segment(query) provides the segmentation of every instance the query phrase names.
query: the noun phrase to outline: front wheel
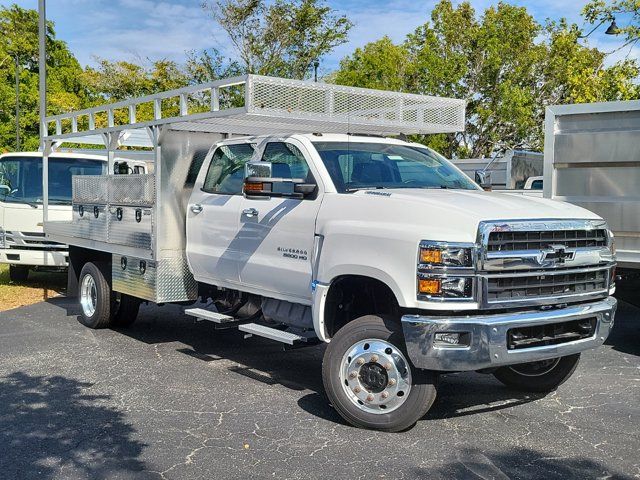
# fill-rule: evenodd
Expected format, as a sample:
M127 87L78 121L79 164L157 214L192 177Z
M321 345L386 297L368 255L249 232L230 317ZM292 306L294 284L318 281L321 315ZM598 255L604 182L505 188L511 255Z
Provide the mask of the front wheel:
M580 353L573 355L535 362L513 365L500 368L494 372L494 376L505 385L513 389L530 392L548 392L554 390L568 379L574 372L579 362Z
M437 377L435 373L413 368L407 358L401 327L398 322L386 317L369 315L352 321L338 331L328 346L324 355L322 375L327 396L338 413L351 424L358 427L393 432L404 430L414 425L429 409L435 400Z

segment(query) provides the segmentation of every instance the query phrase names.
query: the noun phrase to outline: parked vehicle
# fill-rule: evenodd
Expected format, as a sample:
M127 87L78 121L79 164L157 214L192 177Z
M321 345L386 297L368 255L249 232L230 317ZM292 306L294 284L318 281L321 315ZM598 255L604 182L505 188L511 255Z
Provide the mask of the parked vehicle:
M45 153L58 141L80 143L101 133L155 151L155 175L114 175L73 177L73 221L45 221L46 238L69 245L69 291L78 293L81 323L90 328L123 327L134 322L140 302L205 302L186 308L185 313L213 323L216 328L232 328L294 347L327 341L322 371L325 390L335 410L354 426L396 432L412 426L433 404L440 372L467 371L490 372L509 387L530 391L551 391L568 379L577 366L581 352L603 344L612 326L615 312L613 237L601 217L577 206L544 199L485 192L446 159L425 147L379 135L392 133L419 134L460 131L464 125L464 101L247 75L49 118L46 125L72 124L73 132L45 135ZM81 130L78 117L113 116L114 110L130 112L129 123L96 130ZM136 106L150 102L157 106L153 120L136 121ZM189 113L190 99L211 98L210 110ZM162 105L180 101L180 113L163 115Z
M41 152L17 152L0 155L0 263L9 264L10 280L19 282L26 281L30 270L58 270L66 267L68 254L66 245L45 240L43 229L43 164ZM59 220L71 220L72 175L102 175L107 173L107 155L98 151L91 153L77 152L57 152L49 158L48 178L49 200L49 218ZM143 173L147 170L144 162L129 160L131 167L139 173Z
M587 208L607 220L616 239L618 267L617 272L620 287L628 293L623 298L640 305L637 294L640 284L640 101L628 101L556 106L547 108L546 116L544 194L546 198L565 201Z
M468 176L478 182L477 178L481 177L480 184L485 188L498 191L507 190L511 191L522 190L541 190L541 188L531 188L540 184L533 184L533 179L541 180L544 165L543 154L530 151L509 149L501 156L497 156L490 158L455 159L450 160Z

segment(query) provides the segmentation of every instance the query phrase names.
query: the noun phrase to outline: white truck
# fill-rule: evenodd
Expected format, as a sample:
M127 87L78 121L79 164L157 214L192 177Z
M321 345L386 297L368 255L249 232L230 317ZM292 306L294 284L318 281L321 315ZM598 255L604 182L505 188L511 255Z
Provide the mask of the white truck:
M44 239L43 225L42 152L17 152L0 155L0 263L9 264L10 280L17 282L27 281L29 269L60 269L67 266L67 246ZM49 159L49 190L50 218L62 220L70 218L71 206L71 183L72 175L100 175L106 173L106 157L96 155L57 153Z
M27 281L30 270L59 270L67 267L67 246L45 239L43 229L43 161L41 152L17 152L0 155L0 263L9 264L10 279L15 282ZM107 173L107 156L98 152L61 151L54 154L49 158L48 176L49 200L49 219L71 220L72 175L102 175ZM120 164L130 165L131 173L146 173L146 165L144 160L120 160Z
M81 313L78 320L89 328L123 327L134 322L140 302L196 302L185 313L227 328L297 346L326 342L322 373L328 400L347 421L359 427L398 432L411 426L428 411L435 398L439 373L457 371L491 373L508 386L529 391L551 391L569 378L577 366L581 352L603 344L613 325L616 303L613 294L614 245L610 230L600 217L578 206L543 199L484 192L447 160L425 147L384 136L390 134L456 132L464 126L464 101L247 75L49 118L57 133L44 136L45 160L56 144L104 136L107 147L130 146L153 148L155 175L74 177L72 222L45 221L46 238L69 245L69 292L77 292ZM129 122L97 129L93 116L128 110ZM154 119L135 118L138 104L154 104ZM163 115L162 107L173 99L181 105L179 114ZM192 99L210 99L210 107L191 112ZM89 117L90 129L80 129L79 117ZM69 132L60 127L64 123L74 125Z

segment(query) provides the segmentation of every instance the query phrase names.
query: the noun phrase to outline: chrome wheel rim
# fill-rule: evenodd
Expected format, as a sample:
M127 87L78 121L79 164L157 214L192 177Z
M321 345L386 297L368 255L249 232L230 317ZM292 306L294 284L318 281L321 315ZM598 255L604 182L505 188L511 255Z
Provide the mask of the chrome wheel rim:
M91 275L87 274L82 279L80 291L80 302L83 312L86 317L92 317L96 311L97 297L97 290L95 281Z
M354 344L343 356L340 371L340 383L347 397L357 408L368 413L381 414L389 413L397 409L405 402L409 395L412 383L410 366L402 352L394 345L381 339L365 339Z
M558 365L560 358L555 358L546 360L510 366L509 368L516 373L523 376L530 377L535 377L542 376L550 372Z

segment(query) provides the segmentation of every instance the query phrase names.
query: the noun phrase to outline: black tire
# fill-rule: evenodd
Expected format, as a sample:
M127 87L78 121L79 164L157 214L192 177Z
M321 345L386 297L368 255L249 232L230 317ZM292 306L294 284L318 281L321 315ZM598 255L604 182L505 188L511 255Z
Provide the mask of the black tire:
M514 365L500 368L493 373L498 380L507 386L517 390L529 392L538 392L540 393L553 391L571 377L578 365L580 357L580 353L572 355L558 358L545 362L536 362Z
M120 328L127 327L133 324L137 318L141 301L137 298L125 294L121 294L120 299L115 302L114 311L112 321L112 327Z
M84 265L81 271L79 279L79 297L80 311L79 322L90 328L94 329L109 328L112 324L112 310L114 305L112 292L109 281L110 276L109 274L110 270L108 264L101 262L93 263L89 262ZM91 277L95 288L89 294L85 293L83 297L84 282L86 277ZM83 299L89 296L93 297L93 301L94 309L93 313L83 306ZM90 283L86 286L90 290Z
M9 277L11 282L18 283L23 283L27 281L29 274L29 270L28 266L18 265L9 265Z
M367 315L352 321L338 331L329 344L324 354L322 373L325 390L329 400L339 414L348 422L357 427L390 432L402 431L411 427L426 414L436 398L438 375L434 372L415 369L410 363L406 351L403 333L398 321L391 318L374 315ZM348 397L343 382L340 377L343 366L343 358L358 343L370 339L378 339L392 345L404 355L411 375L411 388L403 403L388 413L372 413L356 405L356 402ZM387 389L390 383L382 388Z

